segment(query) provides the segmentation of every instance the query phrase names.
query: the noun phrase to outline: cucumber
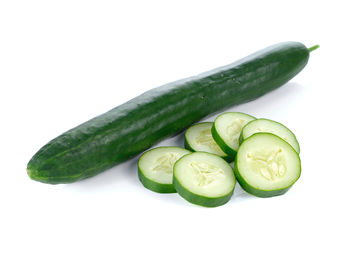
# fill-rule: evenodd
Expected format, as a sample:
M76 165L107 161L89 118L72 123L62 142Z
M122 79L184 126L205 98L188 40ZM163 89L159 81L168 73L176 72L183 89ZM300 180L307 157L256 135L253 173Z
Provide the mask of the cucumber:
M204 152L196 152L184 156L177 161L174 166L174 170L173 183L175 188L179 195L191 203L207 207L214 207L222 205L228 202L233 194L236 181L234 175L232 167L223 159L217 155Z
M147 151L140 156L138 163L138 173L139 179L144 186L146 188L155 192L162 193L172 193L177 192L173 186L173 168L174 164L178 159L187 154L190 154L191 152L183 148L177 147L158 147Z
M164 85L146 92L139 96L66 132L46 144L32 157L27 166L27 173L31 179L50 184L69 183L93 176L113 166L129 159L144 151L163 139L176 134L204 117L229 107L255 99L279 87L287 82L302 70L308 62L310 50L300 43L296 42L286 42L271 46L236 62L203 74Z
M291 145L298 154L300 153L300 147L295 135L292 131L282 124L272 120L266 119L257 119L250 122L244 126L240 135L240 143L241 143L247 138L256 133L261 132L268 132L277 135Z
M256 133L244 140L238 150L235 161L234 172L237 180L243 189L249 193L259 197L270 197L283 194L297 181L300 176L301 170L301 165L299 156L292 146L276 135L269 133Z
M186 130L185 137L185 148L194 151L199 151L211 153L219 156L223 158L228 162L232 162L233 158L224 153L214 140L212 136L211 130L213 123L211 122L201 122L203 123L198 123L190 127Z
M249 122L256 119L255 117L243 113L237 112L227 112L220 115L215 119L212 129L212 136L216 142L225 153L232 157L236 155L239 145L239 137L241 133L242 128Z

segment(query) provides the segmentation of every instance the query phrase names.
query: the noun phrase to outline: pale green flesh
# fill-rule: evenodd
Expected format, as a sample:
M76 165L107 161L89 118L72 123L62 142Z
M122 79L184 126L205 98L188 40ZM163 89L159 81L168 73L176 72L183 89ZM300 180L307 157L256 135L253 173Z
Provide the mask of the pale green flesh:
M295 136L288 128L281 124L277 122L271 120L265 119L257 119L255 120L250 122L243 128L242 133L243 140L256 133L262 132L266 132L274 134L278 136L290 144L295 150L299 154L300 150L299 144Z
M255 119L255 118L249 115L243 113L235 112L228 112L218 116L215 120L215 128L217 132L223 141L232 149L236 151L238 150L239 144L239 138L242 128L249 122Z
M202 122L204 123L199 123L194 125L187 129L185 136L187 141L187 142L193 150L206 152L218 155L222 157L226 157L227 155L228 154L224 153L214 140L211 133L211 128L213 124L212 122Z
M150 150L144 153L140 158L139 163L139 167L143 175L149 179L158 183L163 184L172 184L173 178L173 167L175 162L183 156L192 153L184 148L176 147L159 147Z
M213 198L223 196L229 193L234 189L235 183L235 177L231 166L221 158L212 154L201 152L195 152L182 158L175 164L174 171L174 175L180 184L190 192L199 195Z
M269 191L287 188L293 184L300 176L300 160L298 155L291 146L280 138L270 133L257 133L252 136L242 143L238 151L236 164L240 174L246 183L257 189Z

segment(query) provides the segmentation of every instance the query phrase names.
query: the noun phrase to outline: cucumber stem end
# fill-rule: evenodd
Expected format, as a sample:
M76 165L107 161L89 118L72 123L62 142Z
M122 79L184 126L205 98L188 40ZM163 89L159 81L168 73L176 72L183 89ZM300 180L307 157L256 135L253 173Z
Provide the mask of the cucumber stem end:
M308 47L309 52L311 52L315 50L320 47L319 45L315 45L313 46L309 48Z

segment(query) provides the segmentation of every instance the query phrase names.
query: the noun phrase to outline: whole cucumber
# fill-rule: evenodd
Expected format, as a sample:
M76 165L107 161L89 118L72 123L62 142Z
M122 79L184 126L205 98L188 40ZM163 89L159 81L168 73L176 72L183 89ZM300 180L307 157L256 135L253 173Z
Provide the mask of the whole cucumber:
M306 48L303 44L296 42L284 42L264 49L236 62L196 76L184 79L155 88L62 134L45 145L32 157L27 166L27 173L31 179L50 184L69 183L93 176L115 165L131 158L165 138L176 134L200 119L208 115L226 108L252 100L286 83L303 69L309 60L309 52L318 47Z

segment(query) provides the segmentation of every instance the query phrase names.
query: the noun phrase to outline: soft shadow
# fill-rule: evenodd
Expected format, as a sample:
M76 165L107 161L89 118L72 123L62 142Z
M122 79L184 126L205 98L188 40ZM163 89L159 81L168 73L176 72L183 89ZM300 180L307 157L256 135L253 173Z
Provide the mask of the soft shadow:
M179 194L176 193L162 194L152 192L156 195L155 197L158 201L163 203L166 204L172 203L173 204L180 206L185 206L189 205L192 206L194 205L190 203L181 197ZM146 188L145 190L147 190Z
M174 137L173 136L173 141L176 147L177 146L184 147L184 132L181 132L181 133Z
M229 203L235 203L250 200L256 198L256 197L244 191L238 183L237 182L235 188L234 193Z

